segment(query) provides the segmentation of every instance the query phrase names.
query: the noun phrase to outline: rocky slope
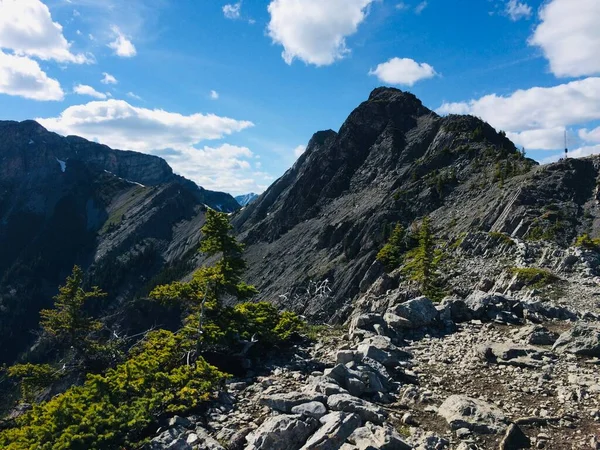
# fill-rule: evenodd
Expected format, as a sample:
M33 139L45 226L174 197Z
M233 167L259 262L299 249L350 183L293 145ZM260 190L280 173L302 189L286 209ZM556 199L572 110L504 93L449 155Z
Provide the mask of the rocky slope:
M51 299L74 265L79 264L88 270L89 282L98 284L111 294L110 307L118 306L122 299L131 298L168 263L179 259L197 245L205 205L222 207L230 213L239 207L233 198L227 194L203 190L190 181L175 175L163 159L138 153L119 151L75 137L62 137L47 131L35 121L20 122L0 122L0 340L0 362L10 362L33 338L31 331L37 328L38 310L51 305Z
M600 449L600 379L597 369L600 362L600 335L599 316L586 314L549 303L522 301L499 294L474 291L464 300L449 297L437 306L424 296L406 301L403 292L395 289L384 296L389 308L383 313L358 314L342 330L320 331L317 345L299 344L290 353L264 358L247 377L229 381L227 393L222 393L203 416L172 417L145 448L153 450L176 448L193 450L307 450L328 449L361 450L524 449Z
M352 302L382 274L382 267L373 261L395 222L409 228L426 215L430 216L437 236L449 257L444 272L449 291L473 288L472 283L481 281L480 270L485 272L490 289L498 278L507 277L509 268L522 263L548 265L561 263L557 251L567 258L567 248L577 236L585 232L597 236L600 213L597 198L600 158L570 159L542 167L523 156L505 136L477 118L466 116L441 117L426 108L412 94L389 88L378 88L350 115L339 131L324 131L315 134L300 159L256 201L234 216L234 222L246 243L250 281L256 283L267 298L316 320L344 321L352 309ZM524 243L511 249L499 249L501 241L489 238L499 231ZM331 294L327 302L313 300L306 292L324 283ZM569 281L568 267L564 266L564 289L577 291L581 280L578 274ZM586 294L590 303L598 291L591 285ZM506 255L506 260L498 262L494 252ZM466 234L475 232L485 236L465 238ZM594 276L588 269L588 284Z

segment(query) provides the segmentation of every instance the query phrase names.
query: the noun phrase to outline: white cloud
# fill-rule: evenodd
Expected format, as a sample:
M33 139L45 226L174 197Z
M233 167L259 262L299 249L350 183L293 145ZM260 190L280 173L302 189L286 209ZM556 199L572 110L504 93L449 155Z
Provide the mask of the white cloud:
M54 60L59 62L86 63L93 60L81 54L73 54L70 49L70 45L63 35L61 25L53 21L48 7L39 0L0 0L0 48L12 50L18 55L24 55L36 57L45 60Z
M507 136L518 146L528 148L540 150L556 150L563 149L564 145L564 137L565 127L554 127L556 128L530 130L519 132L507 132Z
M200 148L188 148L162 155L173 168L175 172L195 181L199 185L212 190L224 191L236 194L241 194L249 192L263 192L273 178L268 174L258 171L258 167L253 168L252 163L253 154L250 148L226 144L215 147L207 146Z
M173 168L176 172L191 179L206 188L238 193L265 190L265 182L256 177L252 159L254 155L248 148L225 144L215 147L207 146L196 148L201 141L219 139L252 126L251 122L232 119L211 114L200 114L184 115L157 109L148 109L135 107L122 100L94 101L86 104L68 107L59 117L37 119L39 123L51 130L64 135L76 135L108 145L114 148L134 150L163 157Z
M424 9L428 6L428 2L426 1L422 1L422 2L418 4L415 8L415 13L418 15L422 13Z
M90 96L99 99L107 99L107 94L103 93L97 91L92 87L88 85L85 85L79 84L74 87L74 91L76 94Z
M241 9L242 3L240 0L240 2L233 4L228 4L224 5L222 9L225 17L229 19L239 19L241 16Z
M210 98L214 100L220 99L219 98L219 93L217 91L213 90L211 90L210 94Z
M541 21L530 40L530 44L541 47L545 56L549 60L551 70L557 77L574 77L600 74L600 59L599 55L600 41L600 0L552 0L543 6L540 12Z
M412 86L417 82L421 80L434 77L436 73L433 67L425 63L418 63L412 59L404 58L393 58L388 61L377 66L375 70L370 70L369 75L375 75L382 82L391 84Z
M126 95L131 98L138 100L142 100L142 98L134 93L130 91L129 93L128 91Z
M116 37L115 40L109 43L108 47L114 50L116 55L122 57L132 57L136 55L137 51L134 45L121 31L118 27L114 26L112 28L113 33Z
M403 2L398 2L395 7L397 10L404 11L410 9L410 7L407 3Z
M550 142L557 138L557 129L563 129L568 126L584 124L596 120L600 120L600 78L588 78L547 88L536 87L525 90L519 90L508 96L500 96L493 94L468 102L450 103L444 103L437 111L442 114L456 113L463 114L471 114L482 118L497 128L513 133L519 133L517 139L519 144L528 148L534 149L536 145L541 145L545 148L551 147ZM562 139L552 148L560 148Z
M598 154L600 154L600 144L595 146L587 146L575 149L576 150L569 151L569 157L574 158L580 158ZM553 155L543 159L540 161L545 164L558 161L562 157L564 156L564 153L559 153L554 155Z
M71 106L62 112L59 117L39 119L40 123L47 128L64 135L73 134L92 140L97 140L112 147L143 151L166 149L184 149L204 140L217 139L252 126L251 122L237 120L212 114L203 114L183 115L158 109L150 109L135 107L122 100L95 101L82 105Z
M117 84L118 82L116 78L112 75L106 72L103 73L103 78L101 81L101 83L108 85L109 84Z
M600 127L598 127L592 130L583 129L579 130L579 137L583 140L587 142L596 143L600 143Z
M58 101L64 99L64 93L58 81L49 77L40 67L37 62L27 57L6 54L0 51L0 93L15 96L19 96L30 99L42 101Z
M268 7L271 19L268 25L268 32L274 43L282 45L284 49L282 56L286 63L291 64L296 57L308 64L319 66L329 65L342 58L350 52L346 44L346 38L356 32L361 22L366 18L367 8L374 0L272 0Z
M305 151L306 150L306 146L304 145L298 145L294 150L294 154L296 157L300 157Z
M527 19L531 17L532 13L532 7L526 3L515 0L508 0L505 7L505 14L513 21L517 21L521 19Z

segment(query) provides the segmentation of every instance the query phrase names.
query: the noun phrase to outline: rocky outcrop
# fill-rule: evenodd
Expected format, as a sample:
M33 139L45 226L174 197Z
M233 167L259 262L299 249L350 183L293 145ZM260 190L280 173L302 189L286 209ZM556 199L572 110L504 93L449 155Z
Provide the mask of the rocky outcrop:
M562 353L571 353L577 355L593 356L600 357L600 327L583 324L578 324L558 337L553 347L554 351Z

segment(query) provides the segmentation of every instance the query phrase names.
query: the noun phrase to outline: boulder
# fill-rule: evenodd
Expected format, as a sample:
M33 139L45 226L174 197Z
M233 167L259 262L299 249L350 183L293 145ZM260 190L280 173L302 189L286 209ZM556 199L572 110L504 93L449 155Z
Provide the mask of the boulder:
M308 391L300 392L293 392L267 395L260 398L260 402L274 410L285 413L290 413L295 406L306 403L316 401L322 403L326 401L326 396L315 392L312 393Z
M448 297L447 297L442 300L441 305L444 309L444 313L441 313L445 316L450 320L456 323L460 323L470 321L473 317L473 313L464 300Z
M323 376L311 376L308 381L308 384L305 385L302 390L305 393L310 396L316 397L320 394L327 396L340 393L346 393L347 390L339 386L333 378L322 375Z
M531 441L516 424L511 424L508 428L504 437L499 446L499 450L519 450L529 448L531 447Z
M291 410L292 414L297 414L309 416L319 419L327 413L327 409L323 403L315 401L310 402L295 406Z
M374 326L375 324L383 325L384 322L382 316L379 314L372 313L368 314L362 314L355 317L351 320L349 328L349 332L350 336L354 336L360 330L362 330L370 332L375 333Z
M392 344L389 338L382 336L376 336L365 339L358 345L356 353L359 358L370 358L382 364L387 367L396 367L399 363L401 359L406 359L411 357L410 353L405 352Z
M340 411L350 413L356 413L365 422L369 421L377 424L381 424L385 421L387 414L384 410L374 404L347 394L337 394L330 396L327 400L327 404L330 409L334 411Z
M361 418L356 414L337 411L323 416L320 420L322 426L310 437L306 443L300 450L337 450L343 445L346 440L361 424ZM288 444L288 446L283 448L289 449L294 447Z
M489 320L496 320L502 322L517 323L519 318L523 317L523 308L521 304L518 300L512 299L498 293L488 293L481 291L473 291L465 300L465 304L472 313L472 318L486 321Z
M560 335L553 347L553 351L560 353L571 353L576 355L600 357L600 327L582 323L574 326L568 331Z
M359 396L366 390L366 386L361 379L361 373L357 371L349 369L346 365L338 364L334 368L325 370L325 376L333 380L337 384L348 391L351 395Z
M540 325L529 325L518 330L514 335L514 340L525 342L526 344L537 345L553 345L558 338L558 334L549 330L545 327Z
M537 367L541 366L552 357L551 353L538 347L523 345L508 342L506 343L488 343L478 346L477 351L478 355L484 360L498 364L518 367L529 368Z
M247 444L245 450L287 450L301 447L318 426L318 421L311 417L303 417L299 415L280 415L266 419L261 426L246 436Z
M481 400L461 395L452 395L446 399L438 409L438 414L444 418L453 430L457 430L461 428L466 428L475 433L488 434L493 434L503 432L507 427L505 414L498 408L494 405Z
M401 437L396 430L388 426L381 427L367 422L363 427L357 428L348 438L348 442L354 445L354 448L361 450L410 450L412 447L403 441Z
M163 432L151 440L144 448L147 450L192 450L192 446L187 443L187 439L189 431L180 426L176 426Z
M341 350L337 352L336 357L336 363L339 364L345 364L354 360L355 354L355 352L351 350Z
M388 323L391 327L393 323L388 321L389 318L395 316L399 317L405 321L397 321L394 323L395 327L406 328L418 328L431 325L436 319L438 315L438 311L432 301L426 297L419 297L394 306L389 309L386 314Z

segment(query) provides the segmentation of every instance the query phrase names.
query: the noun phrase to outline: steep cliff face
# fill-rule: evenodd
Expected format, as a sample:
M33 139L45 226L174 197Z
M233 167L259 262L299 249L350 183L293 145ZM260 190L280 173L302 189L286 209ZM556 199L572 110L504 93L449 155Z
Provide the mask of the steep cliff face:
M39 309L50 306L58 287L76 263L86 269L89 283L98 284L111 295L106 307L115 308L125 299L134 297L158 273L169 263L179 259L197 245L199 229L203 221L205 205L230 212L240 207L229 194L203 190L190 181L175 175L163 159L138 153L119 151L75 137L62 137L47 131L34 121L0 123L0 361L11 361L32 339L31 331L37 327Z
M347 314L351 302L381 274L382 268L374 263L376 254L386 240L392 223L400 223L407 227L426 215L432 216L436 234L449 243L468 231L504 232L522 238L533 238L540 233L560 245L569 245L579 233L598 230L596 198L599 159L569 160L541 167L521 154L505 136L477 118L466 116L441 117L426 108L411 94L394 89L379 88L353 112L338 132L324 131L314 135L305 152L291 169L253 203L235 215L234 223L248 246L249 277L269 299L319 320L340 320ZM326 280L331 291L328 298L303 294L308 287Z

